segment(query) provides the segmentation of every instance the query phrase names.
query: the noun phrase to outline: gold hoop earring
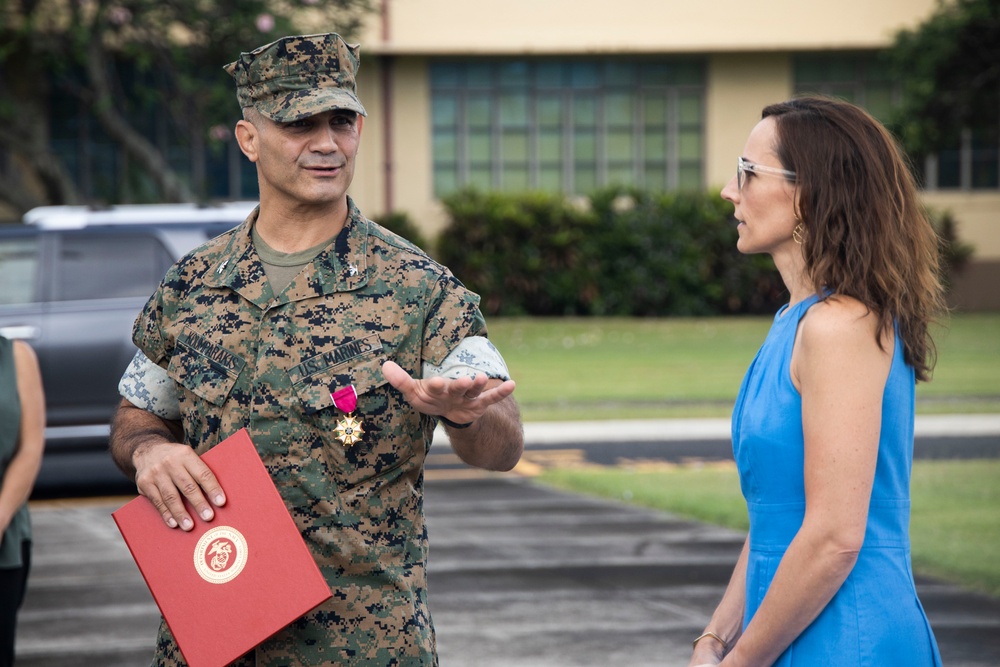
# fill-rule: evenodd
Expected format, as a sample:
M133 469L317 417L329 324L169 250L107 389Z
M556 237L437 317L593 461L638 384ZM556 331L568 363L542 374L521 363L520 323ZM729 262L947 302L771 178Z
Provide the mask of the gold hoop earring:
M804 228L801 222L795 226L792 233L792 237L795 243L802 245L803 241Z

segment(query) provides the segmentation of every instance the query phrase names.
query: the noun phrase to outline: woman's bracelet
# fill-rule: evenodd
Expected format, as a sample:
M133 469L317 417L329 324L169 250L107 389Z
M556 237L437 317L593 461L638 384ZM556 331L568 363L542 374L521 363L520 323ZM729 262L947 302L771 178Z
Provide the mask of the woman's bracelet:
M718 635L710 631L706 631L695 639L692 645L694 649L696 647L698 642L703 639L707 637L711 637L718 641L722 646L724 651L728 651L728 646L725 640L724 640Z

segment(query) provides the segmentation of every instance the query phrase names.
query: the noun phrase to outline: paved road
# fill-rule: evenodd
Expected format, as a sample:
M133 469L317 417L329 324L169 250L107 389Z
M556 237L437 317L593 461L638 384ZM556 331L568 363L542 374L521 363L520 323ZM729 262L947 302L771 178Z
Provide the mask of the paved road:
M430 471L425 498L431 541L430 600L438 633L442 667L577 667L621 665L631 667L684 665L692 637L704 626L723 589L742 545L742 534L627 506L544 489L519 475L471 475L450 470L447 453L436 445L431 454L441 462ZM128 498L35 501L32 508L36 539L35 562L18 634L18 667L131 667L148 664L159 614L109 515ZM921 579L917 585L949 667L994 667L1000 663L1000 600L970 594L952 586ZM530 459L549 447L556 451L573 451L572 443L549 440L540 427L529 427ZM564 427L564 436L587 440ZM628 434L633 441L650 441L635 433ZM691 442L690 432L677 442Z

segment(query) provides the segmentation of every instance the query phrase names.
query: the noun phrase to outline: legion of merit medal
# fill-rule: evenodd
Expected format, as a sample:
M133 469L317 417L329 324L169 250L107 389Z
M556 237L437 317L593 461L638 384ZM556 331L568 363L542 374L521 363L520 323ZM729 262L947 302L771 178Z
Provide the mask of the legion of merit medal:
M331 394L335 406L346 415L338 421L335 430L336 438L345 446L350 446L361 440L363 433L362 423L352 415L357 407L357 392L352 384Z

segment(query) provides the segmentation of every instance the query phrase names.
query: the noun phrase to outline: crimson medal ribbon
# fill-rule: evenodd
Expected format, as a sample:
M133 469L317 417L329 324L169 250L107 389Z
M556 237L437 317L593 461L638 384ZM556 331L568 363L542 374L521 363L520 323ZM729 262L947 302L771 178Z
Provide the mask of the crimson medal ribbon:
M345 414L344 418L338 421L335 430L336 437L346 446L350 446L361 440L364 432L360 421L354 418L353 414L357 407L357 391L353 385L349 385L330 394L335 406Z

